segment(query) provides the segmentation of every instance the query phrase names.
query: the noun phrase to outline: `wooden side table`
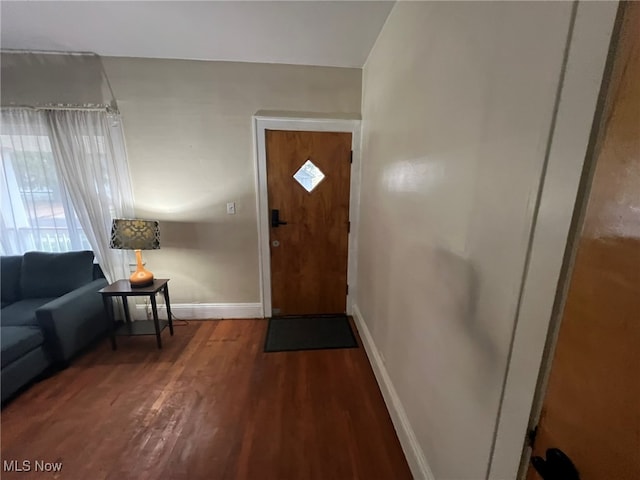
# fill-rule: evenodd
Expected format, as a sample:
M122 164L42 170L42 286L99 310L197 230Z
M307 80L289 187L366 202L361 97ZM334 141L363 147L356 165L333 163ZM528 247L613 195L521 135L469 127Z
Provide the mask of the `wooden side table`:
M161 332L169 325L170 333L173 337L173 327L169 295L168 286L169 279L154 279L153 284L146 287L132 288L129 281L123 278L98 291L102 294L104 304L110 323L110 334L112 349L116 351L116 335L151 335L155 334L158 348L162 348ZM131 296L150 296L153 315L153 321L138 321L132 322L128 306L127 298ZM126 322L116 330L112 297L122 297ZM167 320L159 320L155 295L160 291L163 291L167 312Z

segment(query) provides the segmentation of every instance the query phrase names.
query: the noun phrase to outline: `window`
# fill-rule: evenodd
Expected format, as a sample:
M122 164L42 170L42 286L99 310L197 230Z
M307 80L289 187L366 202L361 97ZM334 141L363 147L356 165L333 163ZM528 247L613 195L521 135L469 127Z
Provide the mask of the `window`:
M52 252L92 249L79 223L66 190L59 180L48 135L38 132L14 133L19 126L13 125L11 135L3 131L0 140L2 167L0 172L2 209L0 229L2 236L0 248L2 254L18 254L33 250Z
M292 177L309 193L315 189L326 176L321 171L309 158Z

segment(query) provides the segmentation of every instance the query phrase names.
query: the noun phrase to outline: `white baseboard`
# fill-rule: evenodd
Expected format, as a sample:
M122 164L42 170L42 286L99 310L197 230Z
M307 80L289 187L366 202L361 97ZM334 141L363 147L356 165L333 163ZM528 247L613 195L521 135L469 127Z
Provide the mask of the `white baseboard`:
M420 480L436 480L428 464L423 451L418 443L414 432L409 422L408 418L380 355L367 326L357 305L353 305L353 316L382 394L403 450L414 478Z
M221 319L225 318L232 319L257 318L264 318L262 304L258 303L212 303L190 304L174 304L172 301L171 308L173 316L180 319ZM146 319L145 310L151 311L151 307L144 304L137 304L133 314L135 319ZM158 304L158 309L161 318L166 317L166 306L163 304Z

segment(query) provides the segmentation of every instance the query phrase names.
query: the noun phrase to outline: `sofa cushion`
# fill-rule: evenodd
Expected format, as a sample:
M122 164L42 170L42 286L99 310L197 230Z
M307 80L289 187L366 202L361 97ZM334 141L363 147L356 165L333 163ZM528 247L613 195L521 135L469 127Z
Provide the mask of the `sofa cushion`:
M5 304L9 304L20 300L20 277L22 265L22 256L2 256L0 259L0 293L3 309Z
M40 329L33 327L6 327L2 326L0 330L0 342L1 346L0 359L2 368L23 356L32 350L43 344L44 340L43 334Z
M93 280L104 278L105 278L105 276L99 264L98 263L94 263L93 270Z
M28 252L24 254L21 273L21 293L23 298L59 297L92 281L93 277L93 262L94 254L90 251L81 251L77 252L56 253Z
M16 302L2 309L0 313L0 322L2 327L9 326L39 326L39 325L36 319L36 309L55 299L53 298L40 298L36 299L27 299Z

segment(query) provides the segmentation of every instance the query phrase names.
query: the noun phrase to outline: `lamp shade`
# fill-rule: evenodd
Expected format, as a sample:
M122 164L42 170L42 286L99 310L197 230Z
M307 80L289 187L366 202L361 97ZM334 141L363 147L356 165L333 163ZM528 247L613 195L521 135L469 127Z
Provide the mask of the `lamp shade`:
M110 248L119 249L143 250L160 249L160 241L159 222L153 220L131 219L113 219L112 226L110 244Z

